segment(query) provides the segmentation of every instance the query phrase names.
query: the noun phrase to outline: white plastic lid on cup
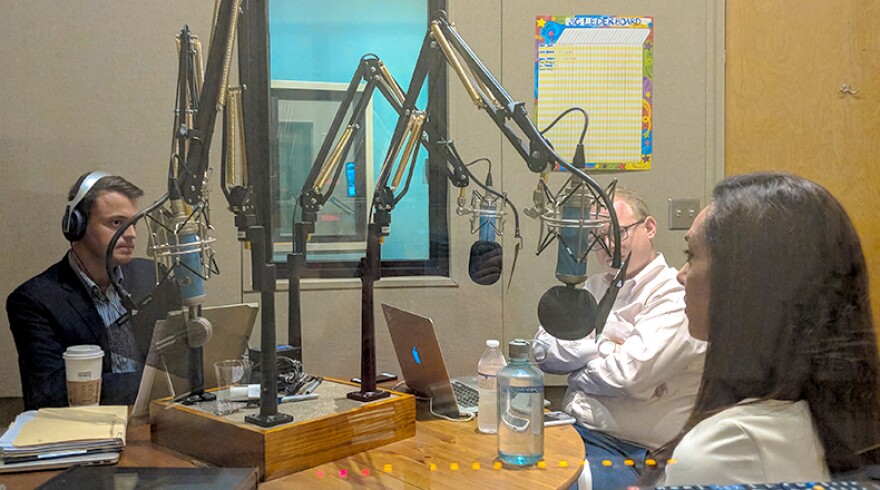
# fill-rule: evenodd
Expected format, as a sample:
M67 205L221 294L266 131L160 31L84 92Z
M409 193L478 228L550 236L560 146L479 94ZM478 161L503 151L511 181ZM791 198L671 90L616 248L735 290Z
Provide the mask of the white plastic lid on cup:
M75 345L67 348L62 357L66 360L90 360L104 357L104 353L100 346L96 345Z
M492 339L488 339L490 340L486 340L486 346L490 348L495 348L499 347L500 344L498 340Z

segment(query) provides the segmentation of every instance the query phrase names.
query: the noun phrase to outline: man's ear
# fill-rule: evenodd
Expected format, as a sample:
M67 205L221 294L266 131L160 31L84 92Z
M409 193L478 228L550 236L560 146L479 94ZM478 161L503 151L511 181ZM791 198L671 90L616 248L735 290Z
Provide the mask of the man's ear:
M657 230L657 224L655 218L652 216L648 216L645 220L644 224L647 235L650 240L653 240L656 234Z

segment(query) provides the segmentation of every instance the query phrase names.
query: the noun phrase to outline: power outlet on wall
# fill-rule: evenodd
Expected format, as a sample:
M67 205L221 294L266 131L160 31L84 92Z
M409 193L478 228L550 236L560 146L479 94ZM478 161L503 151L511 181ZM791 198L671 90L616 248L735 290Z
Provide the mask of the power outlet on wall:
M668 221L670 230L685 230L689 229L700 210L700 198L682 198L674 199L670 198L668 201Z

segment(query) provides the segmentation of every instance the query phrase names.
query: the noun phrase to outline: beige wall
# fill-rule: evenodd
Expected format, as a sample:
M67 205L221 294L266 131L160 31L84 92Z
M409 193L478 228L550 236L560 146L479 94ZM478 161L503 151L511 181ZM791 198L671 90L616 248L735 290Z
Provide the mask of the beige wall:
M213 0L124 3L98 0L82 3L35 0L8 6L0 22L0 61L6 70L0 86L0 146L3 256L0 275L0 297L59 258L66 249L58 229L67 189L81 172L102 167L123 174L146 189L144 205L161 195L169 149L176 66L173 37L185 23L206 39ZM629 1L624 9L612 1L450 0L450 15L462 35L514 98L532 103L534 18L539 14L563 15L586 14L650 15L655 17L655 137L654 170L613 175L645 195L663 230L666 226L666 199L672 196L704 198L719 169L718 115L721 107L719 14L709 1ZM536 304L541 294L555 283L553 253L535 256L538 225L523 216L524 241L512 287L506 291L506 277L492 287L472 285L467 276L467 252L473 240L466 219L455 216L450 207L452 234L452 278L384 279L377 284L376 303L387 302L433 316L452 375L472 374L486 338L508 339L531 335L537 323ZM303 296L304 360L308 371L345 378L359 372L360 286L356 281L307 282ZM458 82L450 75L450 132L464 158L491 157L497 170L496 185L507 190L520 208L528 206L535 178L484 114L478 114ZM213 216L221 274L208 282L208 305L258 299L249 289L249 255L241 255L231 218L214 180ZM9 374L0 378L0 397L20 394L14 348L5 314L0 321L0 369ZM397 372L397 366L381 313L377 311L378 368ZM662 232L657 245L679 266L683 232ZM281 290L276 298L278 340L286 339L287 295ZM512 224L506 225L505 264L508 274L513 255ZM598 180L605 183L613 176L601 175Z

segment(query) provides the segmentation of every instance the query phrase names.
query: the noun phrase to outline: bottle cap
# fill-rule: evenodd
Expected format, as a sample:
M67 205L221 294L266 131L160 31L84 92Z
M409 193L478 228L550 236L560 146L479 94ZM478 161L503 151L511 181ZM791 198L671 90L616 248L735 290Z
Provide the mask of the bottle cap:
M528 342L521 339L509 341L509 357L512 359L528 359L529 355L529 351L530 347Z
M495 348L499 347L500 344L498 340L493 339L489 339L487 340L486 341L486 346L491 348Z

